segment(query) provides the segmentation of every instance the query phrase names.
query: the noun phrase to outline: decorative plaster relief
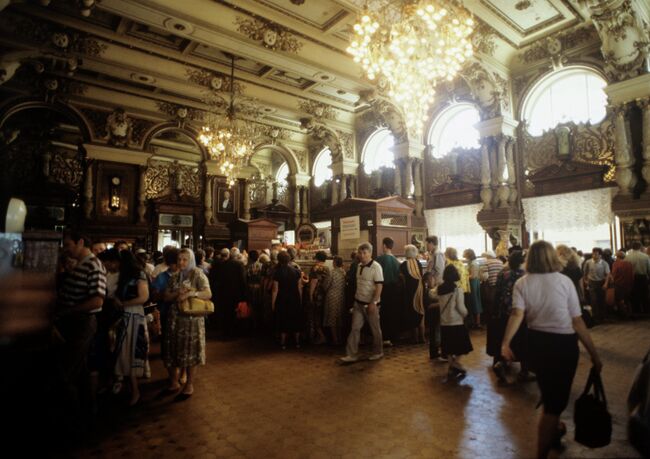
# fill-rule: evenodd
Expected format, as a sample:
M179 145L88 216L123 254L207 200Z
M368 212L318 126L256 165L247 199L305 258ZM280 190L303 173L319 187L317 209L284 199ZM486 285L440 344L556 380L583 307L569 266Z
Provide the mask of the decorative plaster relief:
M265 47L271 50L287 52L297 54L303 45L288 29L272 22L264 20L237 17L235 23L239 32L253 40L257 41Z

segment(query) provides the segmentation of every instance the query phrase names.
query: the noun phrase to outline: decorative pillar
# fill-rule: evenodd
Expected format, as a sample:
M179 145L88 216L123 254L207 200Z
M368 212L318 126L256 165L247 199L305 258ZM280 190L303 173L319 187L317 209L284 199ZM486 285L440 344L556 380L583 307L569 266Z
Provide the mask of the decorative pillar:
M506 145L508 142L508 138L502 134L498 139L497 156L497 180L495 184L498 188L497 196L498 198L498 206L502 208L508 207L508 200L510 192L505 176L507 171L506 158Z
M644 162L642 170L642 175L645 181L650 185L650 98L645 98L643 99L639 99L637 102L642 111L642 142L643 148L642 153ZM650 186L649 186L647 191L650 190Z
M138 223L145 223L146 205L146 191L145 174L147 169L145 166L141 166L140 169L139 185L138 204L137 210L138 218Z
M511 138L507 144L506 151L506 165L508 173L507 183L509 188L508 204L512 206L516 205L517 199L518 194L516 184L516 168L514 156L514 148L515 140Z
M338 176L336 177L332 177L331 185L332 189L331 200L331 205L336 205L339 201L339 187L338 182L339 178Z
M204 216L205 224L208 225L212 224L213 220L213 203L212 192L213 188L212 183L212 177L206 174L205 180L204 199Z
M300 224L301 219L300 212L301 208L300 207L300 187L296 185L294 185L294 220L295 228L297 228Z
M416 216L423 216L423 209L424 205L422 185L422 161L417 158L414 162L414 195L416 207Z
M272 203L274 203L275 204L278 200L278 183L275 181L273 181L272 184Z
M346 185L346 181L347 177L346 175L342 175L340 176L339 189L339 202L341 202L347 198Z
M403 196L402 188L401 173L401 161L397 159L393 161L395 165L394 174L394 193L399 196Z
M242 218L248 221L251 217L250 208L250 193L249 180L245 179L242 186L243 192L243 207Z
M408 199L411 195L411 190L414 186L413 179L413 158L409 157L405 159L405 177L406 181L405 185L404 194Z
M92 215L93 203L93 183L92 162L89 160L86 170L84 188L84 205L83 209L85 218L90 219Z
M615 144L616 178L620 191L622 195L631 195L637 182L637 178L634 173L633 168L635 161L630 148L631 142L630 129L627 117L627 108L625 104L621 104L615 108Z
M492 201L491 176L492 176L490 164L488 139L483 139L481 147L481 189L480 194L483 205L483 209L489 210L493 207L491 205Z

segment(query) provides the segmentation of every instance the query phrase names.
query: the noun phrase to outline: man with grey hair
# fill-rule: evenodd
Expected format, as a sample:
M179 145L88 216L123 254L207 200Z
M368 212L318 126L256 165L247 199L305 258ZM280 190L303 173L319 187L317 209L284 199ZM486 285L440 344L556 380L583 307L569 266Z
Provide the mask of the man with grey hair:
M444 271L446 262L444 254L439 249L439 238L433 235L426 238L426 244L428 255L428 259L427 266L425 270L426 288L427 292L435 288L443 282L442 276ZM441 341L440 322L440 310L438 300L429 302L427 294L427 307L425 311L425 321L428 325L429 335L429 353L430 359L437 359L446 363L447 359L440 352Z
M365 322L368 322L373 338L373 348L369 360L380 360L383 356L383 340L380 322L380 301L384 278L381 265L372 259L373 246L366 242L361 244L358 249L359 261L356 273L356 288L352 313L352 320L351 329L346 348L346 356L339 359L344 363L351 363L359 360L358 351L361 330Z

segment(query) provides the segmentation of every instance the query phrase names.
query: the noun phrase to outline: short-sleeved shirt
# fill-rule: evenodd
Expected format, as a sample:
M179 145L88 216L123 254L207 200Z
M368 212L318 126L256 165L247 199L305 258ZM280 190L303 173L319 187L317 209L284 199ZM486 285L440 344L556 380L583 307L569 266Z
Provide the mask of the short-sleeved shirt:
M576 290L570 278L558 272L552 273L530 273L525 275L516 282L513 290L512 307L525 311L527 324L530 329L544 332L560 334L574 334L572 319L581 316L580 304Z
M355 300L364 303L369 303L373 301L374 292L377 284L383 284L384 280L382 266L374 260L372 260L367 264L359 263L357 267Z
M444 254L437 250L430 253L429 258L425 272L432 274L435 285L440 285L443 281L442 277L443 275L446 263Z
M605 280L610 271L609 265L602 259L597 262L591 259L586 262L585 267L585 275L589 281L594 282L600 282Z
M390 254L384 254L377 257L376 261L380 264L384 278L384 282L387 284L394 284L399 281L400 263L394 255Z
M100 261L95 255L91 253L78 263L74 270L66 277L60 293L59 306L63 309L70 308L80 304L93 297L98 296L104 298L106 295L106 270ZM95 310L89 311L89 313L101 312L101 307Z
M491 286L495 286L497 281L498 274L503 270L504 264L498 259L494 258L490 258L486 261L488 276L488 284Z
M631 249L627 253L625 259L626 261L631 263L634 267L634 275L643 275L647 276L650 272L649 267L649 256L641 251Z

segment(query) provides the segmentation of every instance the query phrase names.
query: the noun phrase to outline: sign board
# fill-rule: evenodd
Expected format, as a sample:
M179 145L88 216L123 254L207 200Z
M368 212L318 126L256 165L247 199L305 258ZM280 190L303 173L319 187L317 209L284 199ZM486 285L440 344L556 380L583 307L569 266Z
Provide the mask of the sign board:
M352 240L350 239L358 240L360 236L360 219L358 215L357 216L345 217L340 218L340 239L343 240Z

